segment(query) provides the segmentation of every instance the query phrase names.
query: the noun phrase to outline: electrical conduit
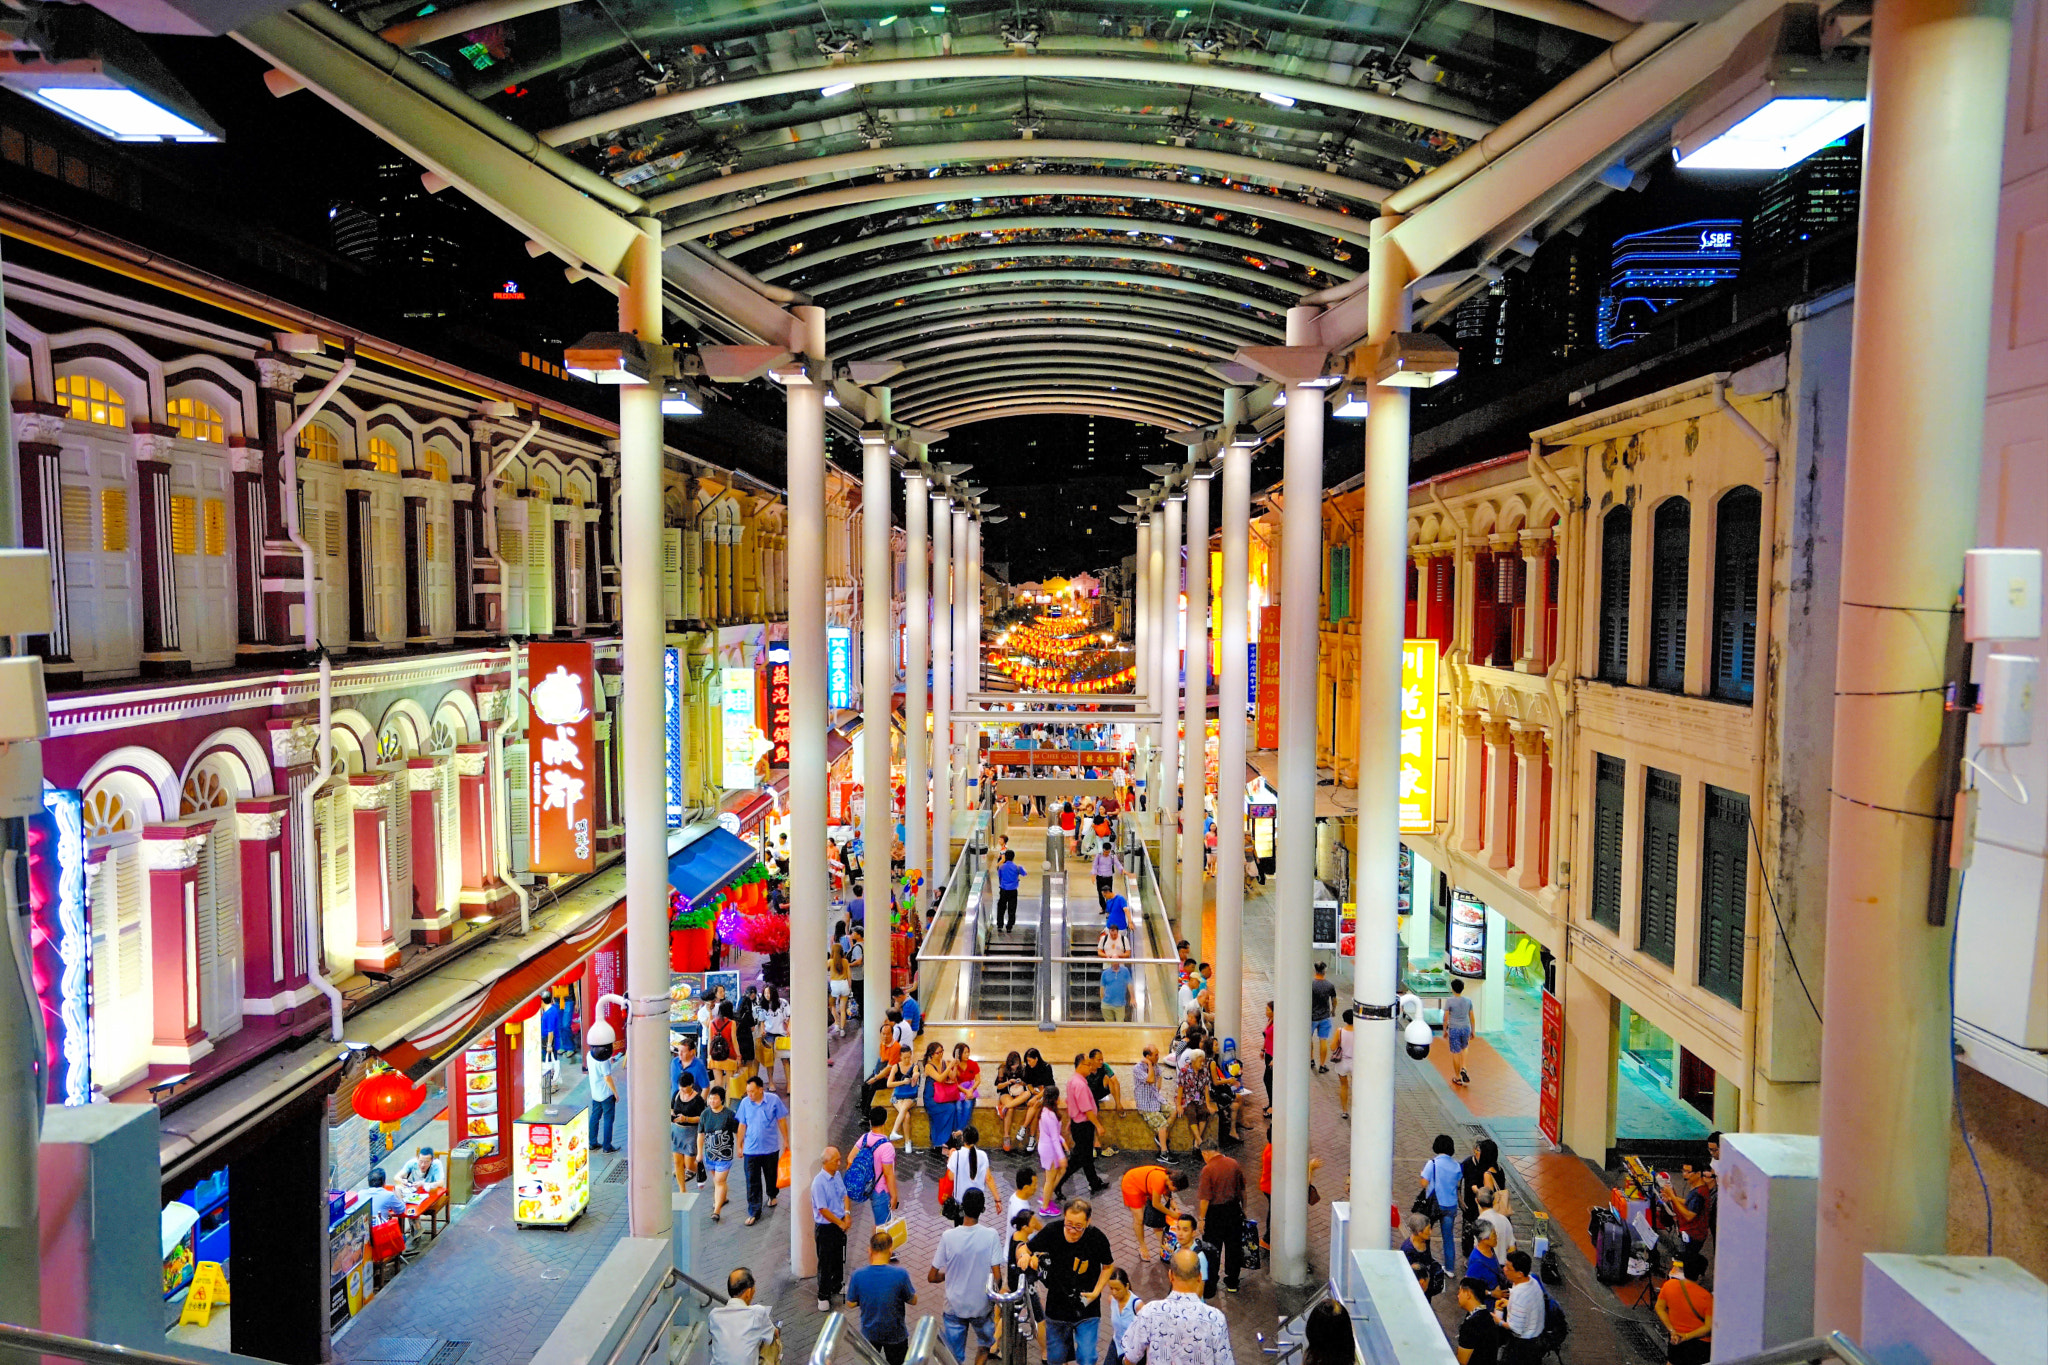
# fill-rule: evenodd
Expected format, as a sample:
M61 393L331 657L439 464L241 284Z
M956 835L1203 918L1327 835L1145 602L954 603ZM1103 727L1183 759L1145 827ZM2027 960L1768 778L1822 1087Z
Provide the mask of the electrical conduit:
M501 881L511 888L520 905L520 931L523 936L529 932L533 895L525 885L514 878L511 865L509 809L505 800L509 790L504 751L505 740L517 716L522 645L515 639L508 643L508 694L497 725L492 734L491 765L496 777L492 788L498 795L494 820L495 870ZM522 436L495 460L482 487L491 558L498 568L501 625L506 624L507 598L510 587L509 566L500 554L496 509L496 485L499 475L524 449L537 432L541 422L536 417Z

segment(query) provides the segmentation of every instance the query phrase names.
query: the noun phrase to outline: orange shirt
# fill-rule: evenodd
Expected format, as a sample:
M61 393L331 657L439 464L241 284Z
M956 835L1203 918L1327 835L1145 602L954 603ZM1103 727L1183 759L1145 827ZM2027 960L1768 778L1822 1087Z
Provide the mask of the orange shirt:
M1666 1280L1658 1295L1672 1327L1683 1334L1693 1332L1701 1326L1712 1306L1712 1295L1706 1288L1673 1276Z
M1172 1176L1165 1168L1155 1165L1136 1167L1126 1173L1121 1182L1121 1193L1126 1207L1141 1209L1160 1195L1170 1199L1173 1192Z

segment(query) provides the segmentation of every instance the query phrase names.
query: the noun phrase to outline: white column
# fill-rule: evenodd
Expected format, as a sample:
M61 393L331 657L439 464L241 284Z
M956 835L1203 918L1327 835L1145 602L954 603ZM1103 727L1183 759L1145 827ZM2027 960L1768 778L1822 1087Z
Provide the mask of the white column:
M1184 509L1184 497L1176 492L1165 502L1160 611L1163 628L1159 633L1159 694L1160 700L1158 806L1159 855L1157 875L1159 893L1170 922L1175 919L1179 904L1179 885L1176 878L1178 838L1177 800L1179 793L1179 719L1181 708L1179 673L1181 634L1179 607Z
M1244 889L1242 854L1245 832L1244 806L1248 654L1250 477L1251 450L1226 445L1222 470L1219 513L1222 547L1218 630L1220 638L1217 822L1218 863L1215 924L1215 1002L1217 1019L1232 1030L1242 1027L1242 916ZM1238 390L1226 391L1225 437L1240 406ZM1240 1058L1251 1058L1253 1049L1240 1045Z
M1180 849L1180 927L1197 957L1201 959L1204 910L1204 796L1206 788L1206 718L1207 714L1209 481L1207 470L1198 467L1188 483L1186 529L1188 606L1185 636L1185 730L1181 766L1184 797ZM1219 1015L1219 1026L1236 1030L1238 1020ZM1200 461L1201 447L1190 447L1191 458Z
M890 534L892 518L893 482L888 439L879 432L863 441L862 549L863 553L863 707L865 812L861 828L869 873L864 886L868 903L877 907L863 938L868 955L882 954L864 970L862 1048L868 1075L879 1065L881 1032L889 1002L889 973L883 969L890 947L885 909L888 902L889 850L893 841L893 808L890 760L894 665L891 646L894 588Z
M927 527L929 519L928 482L921 473L906 474L906 641L905 645L906 709L905 769L906 773L906 870L931 875L929 852L929 738L926 732L931 638ZM886 963L894 947L884 948L879 937L872 945ZM924 904L920 894L918 909Z
M791 1005L790 1130L792 1177L788 1210L792 1274L803 1277L816 1273L809 1188L827 1138L827 1000L825 958L829 888L825 859L827 835L826 473L823 389L815 384L786 386L787 498L790 540L788 568L791 717L789 815L792 853L790 883L790 995ZM793 308L792 348L822 366L826 352L824 309L807 305Z
M950 501L943 493L932 494L931 636L933 729L931 751L933 827L931 864L926 885L942 886L952 875L950 841L953 781L950 716L953 703L952 667L952 589Z
M952 583L951 645L952 683L949 693L949 707L956 715L965 712L969 678L972 563L968 512L956 507L951 517ZM970 727L956 721L953 732L954 742L959 748L952 763L953 803L955 810L971 810L967 781L975 767L968 746L971 739Z
M1132 586L1133 632L1135 678L1132 691L1138 698L1149 696L1150 676L1150 555L1151 521L1150 516L1138 516L1136 520L1136 546Z
M1354 965L1355 1043L1351 1132L1352 1209L1351 1248L1385 1250L1388 1235L1378 1210L1390 1206L1394 1134L1394 1071L1398 1026L1394 1019L1398 969L1396 892L1399 854L1399 755L1401 712L1401 641L1405 608L1407 490L1410 446L1408 389L1375 385L1369 392L1361 533L1358 815L1355 896L1358 922ZM1367 354L1377 354L1378 339L1408 326L1407 277L1391 245L1381 246L1390 219L1375 222L1369 276L1372 337ZM1425 701L1434 725L1436 701Z
M1146 656L1148 675L1148 710L1164 711L1160 660L1159 638L1166 628L1161 606L1164 569L1165 521L1163 507L1156 505L1149 515L1149 538L1146 585L1150 618ZM1143 728L1150 753L1148 757L1148 810L1157 822L1162 806L1159 755L1161 729L1157 721Z
M665 1236L671 1220L667 1172L668 1000L665 766L660 745L627 747L621 781L628 901L627 968L627 1135L630 1170L629 1227L635 1237ZM663 425L658 384L619 387L622 579L640 590L623 594L621 722L627 733L661 733L665 621L659 593L663 540L662 509ZM660 222L643 219L631 251L619 302L620 328L658 346L663 334Z
M1280 695L1278 750L1280 769L1276 862L1274 986L1275 1013L1274 1182L1271 1213L1272 1277L1279 1285L1300 1286L1308 1284L1306 1176L1310 1114L1310 992L1316 762L1318 615L1320 588L1324 394L1319 386L1290 383L1284 425L1284 502L1281 563ZM1292 346L1316 344L1317 308L1297 306L1287 312L1287 341ZM1370 1221L1375 1204L1359 1203ZM1353 1167L1367 1181L1371 1171Z
M1826 961L1822 1035L1815 1329L1870 1341L1860 1325L1869 1253L1942 1255L1947 1239L1953 1057L1947 965L1956 925L1927 923L1932 858L1941 855L1938 798L1943 632L1960 581L1962 553L1975 542L2001 180L2001 150L2011 56L2011 6L1975 0L1890 0L1874 7L1846 450L1840 580L1855 590L1840 606L1828 858ZM1755 705L1772 696L1760 666Z

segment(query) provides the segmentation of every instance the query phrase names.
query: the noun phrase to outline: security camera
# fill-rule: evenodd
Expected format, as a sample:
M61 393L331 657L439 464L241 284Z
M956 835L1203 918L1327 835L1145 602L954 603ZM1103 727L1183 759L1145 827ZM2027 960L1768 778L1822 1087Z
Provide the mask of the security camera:
M1428 1057L1433 1037L1433 1032L1428 1024L1418 1018L1410 1021L1405 1028L1403 1036L1408 1054L1413 1059L1422 1060Z
M613 1026L601 1019L592 1022L586 1031L585 1039L588 1046L594 1049L603 1046L615 1045L617 1035Z

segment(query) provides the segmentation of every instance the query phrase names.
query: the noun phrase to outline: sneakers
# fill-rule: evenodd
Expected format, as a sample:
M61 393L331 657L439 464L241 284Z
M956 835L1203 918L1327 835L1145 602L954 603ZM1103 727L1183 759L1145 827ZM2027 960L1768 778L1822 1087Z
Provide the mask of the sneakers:
M832 1305L830 1299L826 1298L819 1298L817 1302L818 1311L822 1313L828 1313L832 1311Z
M1461 1083L1467 1085L1471 1085L1471 1078L1468 1071L1461 1069L1460 1074Z

